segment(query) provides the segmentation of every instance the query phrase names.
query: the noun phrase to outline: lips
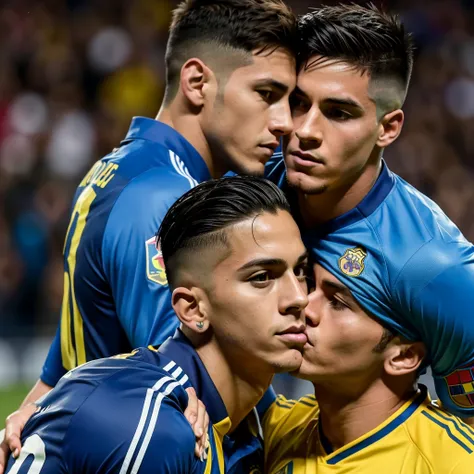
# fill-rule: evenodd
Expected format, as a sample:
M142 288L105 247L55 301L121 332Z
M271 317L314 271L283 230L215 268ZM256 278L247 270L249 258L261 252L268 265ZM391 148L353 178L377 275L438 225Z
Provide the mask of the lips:
M297 150L289 152L289 155L295 157L298 162L305 162L315 164L324 164L324 160L318 157L316 157L310 153L299 151L301 150Z
M287 343L294 344L303 345L307 343L307 336L305 332L305 326L291 326L283 331L276 334Z
M285 330L278 333L277 332L278 335L287 334L296 334L305 333L306 328L302 325L303 326L299 326L293 325Z

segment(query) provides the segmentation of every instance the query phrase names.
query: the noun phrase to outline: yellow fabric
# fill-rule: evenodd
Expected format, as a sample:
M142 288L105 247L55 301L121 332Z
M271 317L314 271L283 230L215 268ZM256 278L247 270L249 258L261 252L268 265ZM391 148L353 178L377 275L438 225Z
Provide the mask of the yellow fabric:
M465 474L474 473L474 430L458 418L439 408L420 392L408 402L380 426L351 443L327 455L321 441L318 427L319 407L314 397L304 397L298 401L287 400L279 396L263 417L263 427L265 442L266 472L270 474L344 474L348 473L369 474Z

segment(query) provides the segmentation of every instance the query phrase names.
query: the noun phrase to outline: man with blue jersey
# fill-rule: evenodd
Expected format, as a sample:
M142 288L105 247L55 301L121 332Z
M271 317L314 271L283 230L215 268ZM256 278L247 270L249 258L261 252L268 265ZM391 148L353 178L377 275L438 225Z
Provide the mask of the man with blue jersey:
M298 77L293 103L294 131L285 142L285 162L273 164L268 176L286 188L303 234L303 238L314 260L347 286L359 304L394 333L413 341L423 340L426 344L438 394L443 403L451 412L460 416L474 416L474 321L469 315L474 303L474 248L436 204L389 170L381 154L400 134L404 118L401 108L406 95L413 62L412 42L395 16L382 13L376 9L352 5L316 9L300 19L303 65Z
M171 207L162 222L159 237L172 295L172 305L182 324L176 334L158 349L139 348L132 353L90 362L67 373L41 403L37 412L28 422L23 433L23 447L20 457L10 459L7 469L8 474L42 473L67 474L134 473L187 474L237 472L260 474L261 442L256 418L248 415L269 386L274 373L297 369L302 361L302 349L307 340L304 330L304 309L308 301L306 281L307 253L283 192L269 181L254 177L233 177L203 183L189 191ZM194 434L183 413L188 402L185 387L193 386L208 408L211 422L207 457L202 461L194 456Z
M200 182L219 176L230 170L246 174L263 174L265 164L278 146L280 137L290 132L292 124L288 97L295 84L295 41L296 17L281 0L186 0L174 11L166 53L167 83L163 105L155 120L134 117L127 135L118 148L94 165L77 188L64 248L64 292L60 325L38 383L25 401L35 400L53 386L69 370L87 361L128 351L135 347L163 343L176 329L178 322L171 308L170 297L160 249L156 249L154 234L169 206L186 191Z

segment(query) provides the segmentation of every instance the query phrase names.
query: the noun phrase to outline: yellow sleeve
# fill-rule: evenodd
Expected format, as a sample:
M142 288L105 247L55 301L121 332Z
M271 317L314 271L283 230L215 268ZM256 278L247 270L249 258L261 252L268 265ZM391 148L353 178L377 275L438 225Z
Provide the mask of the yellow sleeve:
M281 463L283 459L287 457L289 459L301 449L306 446L306 440L315 424L317 424L319 413L319 407L313 395L308 395L301 398L297 401L293 400L288 400L284 397L279 395L273 404L269 407L264 416L262 421L262 425L264 440L266 472L272 472L272 467Z

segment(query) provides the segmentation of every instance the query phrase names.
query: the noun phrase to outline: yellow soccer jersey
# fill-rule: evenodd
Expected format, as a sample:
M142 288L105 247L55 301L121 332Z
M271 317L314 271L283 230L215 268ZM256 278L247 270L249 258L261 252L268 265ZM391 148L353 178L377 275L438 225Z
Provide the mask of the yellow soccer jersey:
M314 396L306 396L297 401L287 400L281 396L270 406L263 419L263 429L265 440L265 457L267 474L347 474L351 473L366 474L474 474L474 430L458 418L435 406L429 399L424 386L416 395L388 419L378 427L340 449L333 451L319 431L319 408Z

